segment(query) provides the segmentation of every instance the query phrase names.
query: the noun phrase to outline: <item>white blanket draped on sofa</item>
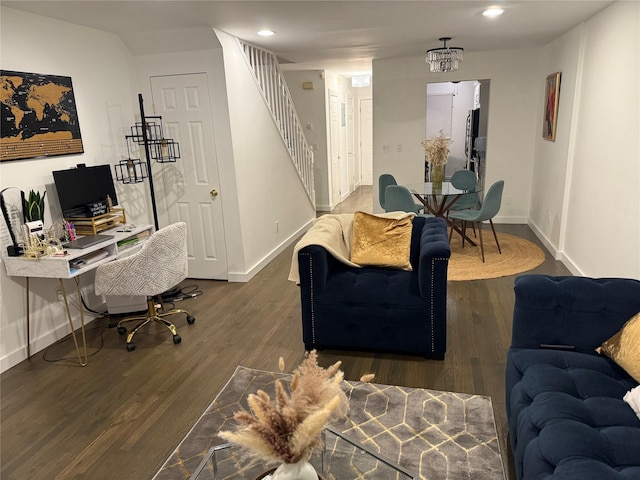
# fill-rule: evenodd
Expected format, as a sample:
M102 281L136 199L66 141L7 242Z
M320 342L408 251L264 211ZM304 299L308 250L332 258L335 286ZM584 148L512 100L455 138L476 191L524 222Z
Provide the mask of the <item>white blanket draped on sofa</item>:
M639 418L640 418L640 385L627 392L623 398L625 402L629 404Z
M328 214L318 217L313 225L303 236L294 247L290 271L288 279L299 284L298 255L299 250L310 245L318 245L323 247L335 258L341 262L353 267L358 267L360 266L350 261L353 236L353 214ZM375 215L385 218L401 219L407 217L411 217L416 216L412 213L402 212L388 212Z

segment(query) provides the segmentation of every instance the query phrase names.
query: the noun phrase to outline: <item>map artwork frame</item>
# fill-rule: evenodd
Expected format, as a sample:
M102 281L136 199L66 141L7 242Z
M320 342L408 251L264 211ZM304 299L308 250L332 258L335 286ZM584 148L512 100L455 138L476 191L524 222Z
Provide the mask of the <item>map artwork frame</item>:
M71 77L4 70L0 70L0 161L5 161L84 153L73 88Z

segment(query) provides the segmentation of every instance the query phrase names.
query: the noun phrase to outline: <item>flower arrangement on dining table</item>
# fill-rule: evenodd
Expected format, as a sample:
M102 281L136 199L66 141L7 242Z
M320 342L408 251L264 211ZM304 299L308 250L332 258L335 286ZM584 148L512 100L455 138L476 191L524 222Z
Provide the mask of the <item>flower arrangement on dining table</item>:
M428 162L434 167L443 166L447 163L448 156L450 152L449 147L451 140L445 136L443 130L440 130L439 134L430 139L424 140L421 143L424 149Z
M251 412L244 410L235 413L234 417L241 425L234 431L223 431L219 433L221 437L244 448L268 461L277 461L287 464L293 464L310 459L313 449L321 445L321 432L325 424L347 416L348 400L341 386L345 375L340 369L341 361L337 362L325 369L318 365L317 352L313 350L307 354L305 359L294 372L287 391L282 381L278 379L275 383L275 397L273 401L267 393L261 390L248 396L248 402ZM374 375L363 376L361 381L370 381ZM284 362L281 357L279 363L280 370L284 371Z
M444 176L444 166L447 162L451 140L445 136L443 130L440 130L439 134L430 139L424 140L421 143L425 151L426 159L430 164L430 179L436 188L441 187Z

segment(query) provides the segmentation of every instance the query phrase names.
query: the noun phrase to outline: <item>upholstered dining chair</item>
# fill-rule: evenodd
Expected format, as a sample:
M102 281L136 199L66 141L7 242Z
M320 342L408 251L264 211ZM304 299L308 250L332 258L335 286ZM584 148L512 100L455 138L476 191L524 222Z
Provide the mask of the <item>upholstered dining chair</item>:
M496 243L499 252L501 255L501 250L492 219L498 212L500 208L504 185L504 181L500 180L491 185L484 198L480 210L466 210L454 212L450 212L448 217L450 221L460 220L462 223L462 232L465 233L466 229L466 224L469 222L473 224L478 223L478 229L481 249L482 261L485 262L484 254L484 250L482 232L482 222L489 221ZM449 241L451 241L454 228L452 228L449 235ZM462 237L462 244L464 248L464 234Z
M397 182L392 174L382 174L379 178L379 201L381 208L385 209L386 190L387 186L392 185L397 185Z
M136 350L132 339L138 330L152 322L156 322L168 328L173 335L173 341L176 345L182 341L174 325L164 318L170 315L181 313L186 315L187 324L193 324L196 319L185 310L177 309L166 311L158 310L157 304L162 305L161 294L174 287L186 278L188 273L187 262L187 246L186 242L187 228L185 222L178 222L158 230L146 240L137 252L129 256L115 260L100 266L96 269L95 284L95 295L137 296L142 295L147 296L147 312L143 315L126 317L117 324L117 332L122 335L127 334L126 347L128 351ZM129 333L124 324L139 321Z
M406 187L398 185L389 185L385 191L385 212L400 211L410 212L420 214L422 207L416 204L413 199L414 198L410 191ZM432 215L422 215L428 217Z
M450 182L453 187L459 190L475 190L477 186L477 178L475 173L469 170L457 170L451 177ZM480 204L479 197L477 192L465 194L458 198L453 205L451 205L447 213L447 217L449 216L449 212L473 209L477 209ZM475 238L476 233L474 224L472 224L473 233Z
M476 174L469 170L457 170L451 177L450 182L453 187L459 190L476 190L477 182ZM457 211L477 208L479 204L478 192L463 194L450 208L449 211Z

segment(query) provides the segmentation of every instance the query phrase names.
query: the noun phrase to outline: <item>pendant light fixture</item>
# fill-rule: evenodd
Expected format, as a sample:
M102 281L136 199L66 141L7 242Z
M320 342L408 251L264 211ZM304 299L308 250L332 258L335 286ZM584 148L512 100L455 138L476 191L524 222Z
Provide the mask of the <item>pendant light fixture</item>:
M451 37L442 37L438 39L444 43L443 47L427 50L426 55L426 61L430 67L430 71L435 73L456 71L459 67L460 62L462 62L464 53L464 49L459 47L448 47L447 42L451 40Z

